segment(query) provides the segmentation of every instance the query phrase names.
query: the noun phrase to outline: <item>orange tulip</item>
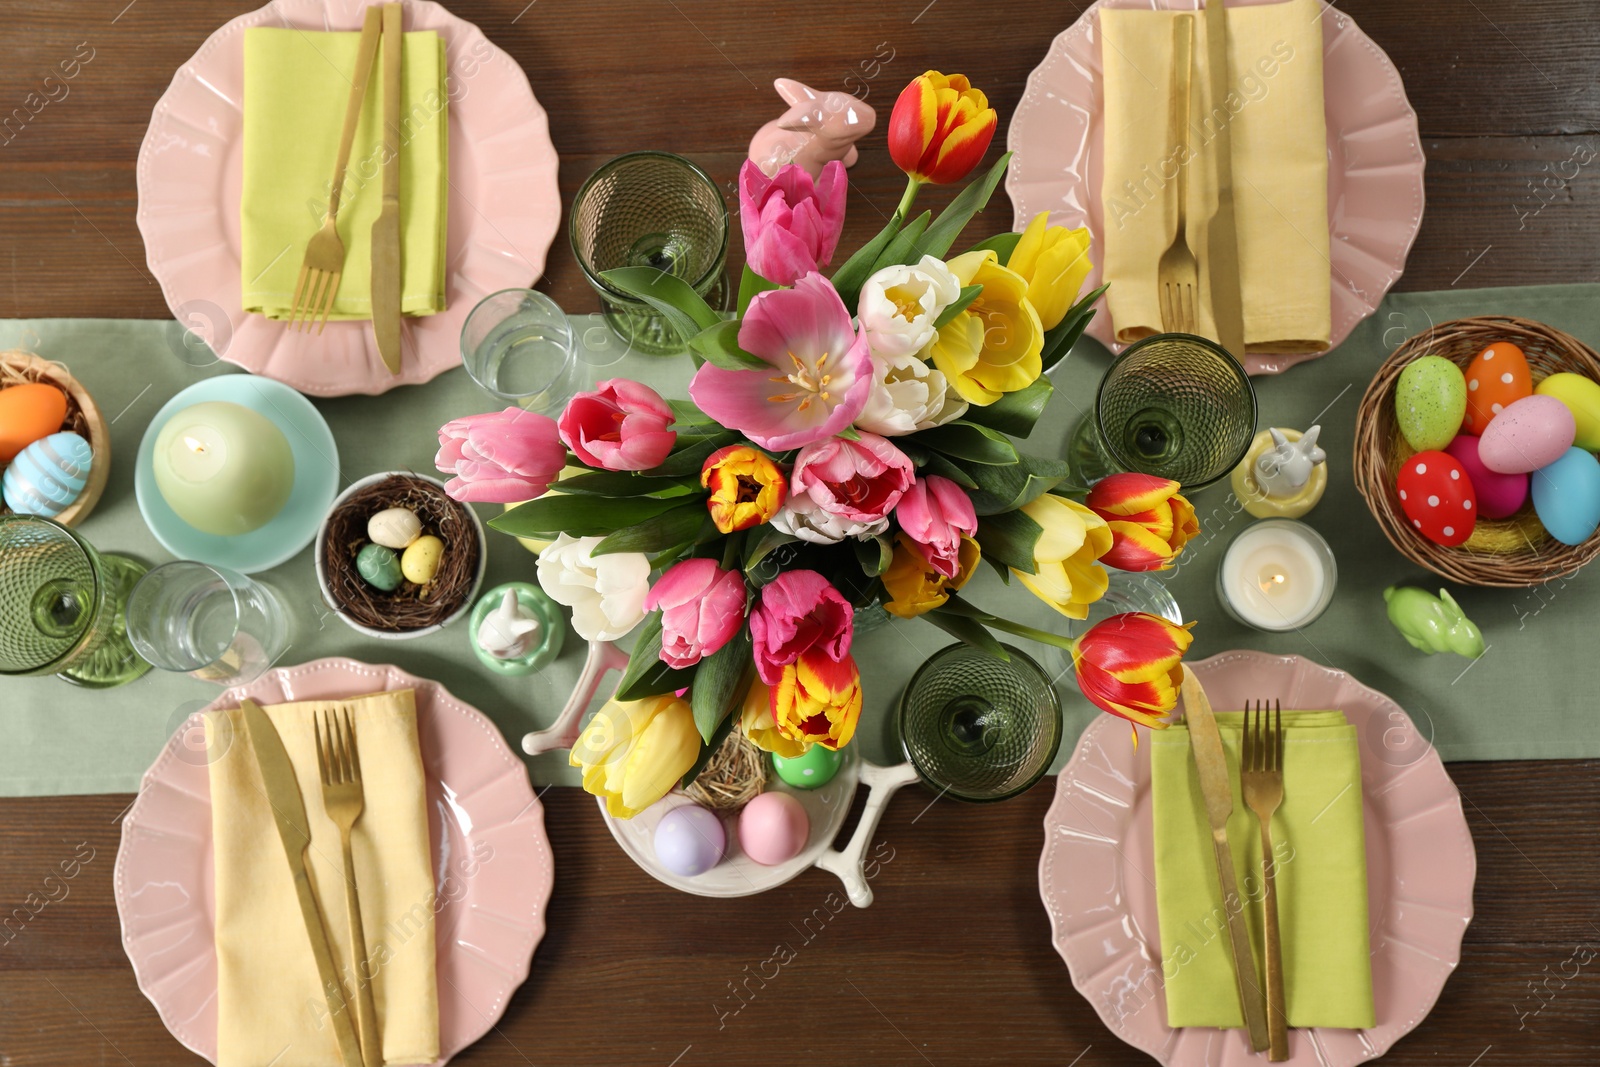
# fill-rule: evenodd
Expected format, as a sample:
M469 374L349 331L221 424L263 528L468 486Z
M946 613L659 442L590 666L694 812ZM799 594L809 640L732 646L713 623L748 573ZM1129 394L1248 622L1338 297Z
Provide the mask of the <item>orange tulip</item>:
M707 503L713 521L719 531L728 534L769 521L782 504L787 493L787 480L783 472L769 456L749 446L731 445L718 450L708 457L702 467L701 485L711 490Z
M1179 492L1179 482L1139 473L1116 473L1096 483L1087 496L1086 502L1090 509L1107 521L1113 536L1112 549L1100 558L1100 562L1127 571L1168 570L1190 539L1198 535L1200 527L1192 505Z
M835 663L818 646L800 654L796 662L783 667L778 684L772 687L772 713L778 732L795 741L819 744L831 750L842 748L852 740L861 711L862 697L860 671L850 655Z
M1182 681L1182 656L1193 640L1188 628L1192 623L1180 627L1163 618L1145 613L1133 612L1113 615L1092 627L1072 643L1071 654L1079 687L1084 696L1099 709L1153 729L1164 729L1170 724L1162 719L1174 710Z
M989 106L984 92L971 87L965 75L947 75L931 70L914 79L901 93L893 108L888 129L888 145L893 162L914 181L948 184L963 180L983 158L997 128L997 113Z

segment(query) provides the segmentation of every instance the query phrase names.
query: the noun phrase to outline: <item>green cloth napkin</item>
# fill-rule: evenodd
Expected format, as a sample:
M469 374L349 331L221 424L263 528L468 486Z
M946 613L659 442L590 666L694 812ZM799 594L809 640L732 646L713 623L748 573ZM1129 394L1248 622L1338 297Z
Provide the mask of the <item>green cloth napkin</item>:
M1291 1027L1369 1028L1374 1025L1361 781L1357 732L1340 711L1285 711L1284 798L1272 821L1287 1017ZM1228 955L1225 919L1210 832L1186 727L1178 725L1151 736L1156 891L1169 1026L1240 1028L1243 1023ZM1261 975L1263 881L1258 817L1243 805L1238 776L1243 713L1217 712L1235 798L1228 828L1240 891L1248 902L1244 911Z
M242 307L274 319L288 319L305 246L323 221L361 34L260 27L245 31L244 145L241 208ZM403 34L400 151L402 258L402 312L416 316L444 310L448 133L444 43L433 30ZM336 226L346 249L344 272L330 319L370 319L371 228L381 209L384 152L381 137L382 66L380 46L350 155Z

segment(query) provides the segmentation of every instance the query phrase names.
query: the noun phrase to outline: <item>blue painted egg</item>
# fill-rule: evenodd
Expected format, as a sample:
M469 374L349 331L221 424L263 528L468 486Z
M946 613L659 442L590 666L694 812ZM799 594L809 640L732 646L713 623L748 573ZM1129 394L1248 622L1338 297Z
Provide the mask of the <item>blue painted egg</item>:
M1553 462L1533 473L1531 480L1535 511L1541 523L1554 539L1566 545L1579 545L1588 539L1600 525L1600 463L1595 456L1574 446Z
M92 449L83 436L70 432L60 432L32 443L16 456L3 475L3 499L12 512L54 518L76 501L86 486L93 460Z
M657 858L666 869L682 877L695 877L708 871L722 860L726 846L726 832L718 816L709 810L694 804L686 804L672 809L663 816L657 826L653 841Z

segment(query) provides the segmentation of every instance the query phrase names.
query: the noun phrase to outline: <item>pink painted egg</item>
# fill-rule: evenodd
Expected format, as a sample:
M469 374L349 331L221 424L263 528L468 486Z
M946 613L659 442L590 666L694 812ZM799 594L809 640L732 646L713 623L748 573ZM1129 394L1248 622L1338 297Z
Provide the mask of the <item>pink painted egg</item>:
M1576 424L1571 410L1554 397L1536 394L1513 402L1493 419L1480 437L1478 453L1482 462L1489 470L1507 474L1528 473L1548 465L1561 457L1574 443Z
M1497 342L1488 346L1473 359L1466 372L1468 394L1463 432L1481 436L1492 420L1513 403L1532 394L1531 373L1524 354L1518 346L1508 342Z
M1459 545L1471 535L1476 522L1477 506L1473 485L1464 468L1454 457L1439 451L1420 452L1406 460L1397 475L1396 486L1402 508L1414 530L1434 542L1448 546Z
M1511 516L1523 506L1529 494L1529 474L1504 474L1491 470L1484 466L1479 456L1479 438L1469 434L1460 434L1447 446L1446 452L1460 463L1472 484L1476 498L1478 514L1484 519L1502 519Z
M783 792L764 792L746 804L739 821L739 838L742 849L755 862L767 866L776 866L798 855L806 846L809 835L809 818L804 807L793 795Z

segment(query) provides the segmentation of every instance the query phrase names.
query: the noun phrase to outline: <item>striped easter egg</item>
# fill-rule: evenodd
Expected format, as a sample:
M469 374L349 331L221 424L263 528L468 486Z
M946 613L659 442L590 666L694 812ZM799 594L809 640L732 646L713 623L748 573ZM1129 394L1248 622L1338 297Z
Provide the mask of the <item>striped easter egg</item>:
M92 449L83 437L73 432L59 432L29 445L13 460L0 481L5 503L13 512L54 518L74 502L84 490L92 465Z

